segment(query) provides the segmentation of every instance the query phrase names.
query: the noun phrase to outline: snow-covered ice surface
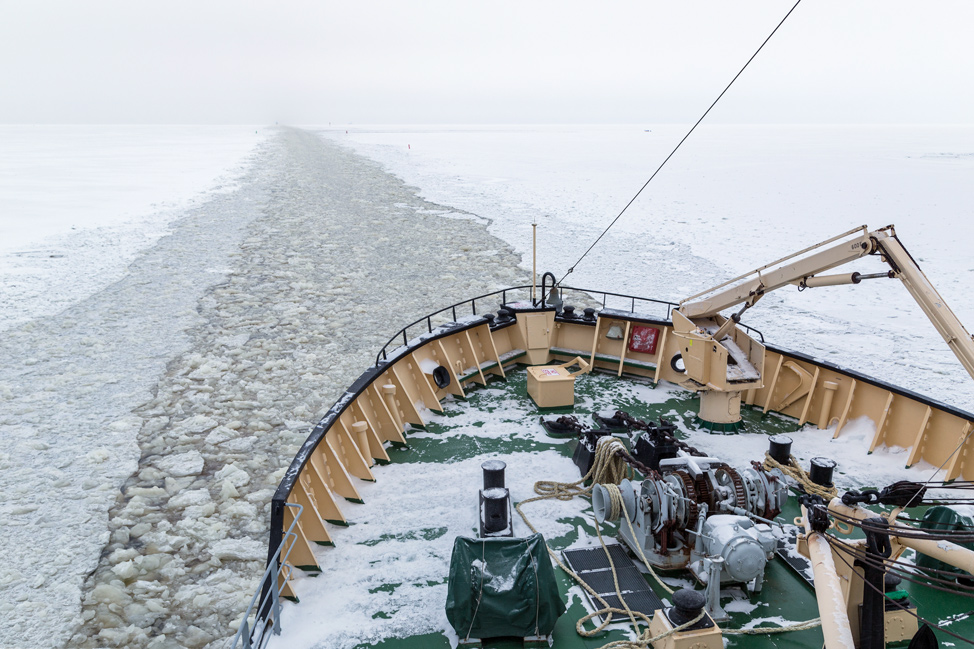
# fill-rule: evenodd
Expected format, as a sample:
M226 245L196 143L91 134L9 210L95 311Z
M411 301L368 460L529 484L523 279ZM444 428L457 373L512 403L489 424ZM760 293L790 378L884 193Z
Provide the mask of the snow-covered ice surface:
M204 206L184 212L170 235L132 260L121 279L90 295L86 285L53 315L33 318L6 331L0 339L0 510L4 522L0 546L0 609L6 622L0 627L0 647L47 647L63 644L79 621L84 577L95 568L108 539L108 513L124 481L137 468L141 453L136 437L148 419L134 410L149 399L169 360L192 348L185 330L200 322L196 307L205 290L224 279L227 266L221 261L231 255L256 211L257 193L251 188L231 194L216 193ZM83 260L73 273L92 269Z
M0 355L0 511L6 523L0 535L0 647L223 646L262 572L270 493L311 426L365 367L393 329L436 307L526 280L531 218L538 216L542 268L563 272L632 195L681 133L679 128L582 127L320 131L319 135L284 129L262 143L245 175L201 198L192 187L167 197L177 204L103 223L105 230L55 234L54 257L6 256L4 270L20 273L22 297L33 304L5 303ZM857 224L898 223L900 236L962 320L974 323L974 299L965 289L974 265L967 252L973 227L966 189L974 161L974 128L704 127L571 279L574 285L676 299ZM877 282L863 286L769 296L747 316L771 341L865 371L968 409L974 404L970 381L899 285ZM850 422L837 443L854 445L870 438L870 422ZM870 466L898 468L897 448L870 455ZM338 141L382 163L346 154L329 142ZM86 195L88 185L65 188L63 200ZM35 287L54 282L47 297Z
M568 279L570 285L675 301L864 223L875 229L893 222L902 241L963 323L974 328L974 294L967 289L974 273L969 247L974 239L974 207L968 190L974 170L974 126L739 126L702 124L641 196ZM539 271L552 270L560 278L631 198L686 132L683 125L620 126L338 127L319 130L323 136L378 161L428 199L487 219L490 231L514 246L530 269L531 221L538 219ZM808 290L783 289L766 297L745 316L744 322L763 331L770 342L852 368L974 411L974 384L899 282L878 280L859 285ZM889 269L870 258L848 268L862 272L881 272Z
M445 209L421 200L370 161L345 153L310 133L284 129L258 152L252 169L235 189L186 212L156 245L138 257L120 281L53 318L40 318L9 331L2 346L6 474L2 475L14 524L5 530L4 612L9 621L0 632L0 646L49 646L70 638L68 646L218 647L227 641L263 570L270 498L287 464L316 421L370 362L390 331L433 302L448 303L526 280L517 276L517 258L481 226L433 215ZM471 265L469 254L488 249L495 253ZM37 359L24 367L15 358Z
M38 317L54 314L121 278L136 255L167 233L168 224L188 209L216 194L232 191L247 165L247 155L267 137L267 129L244 126L150 126L0 125L0 332Z

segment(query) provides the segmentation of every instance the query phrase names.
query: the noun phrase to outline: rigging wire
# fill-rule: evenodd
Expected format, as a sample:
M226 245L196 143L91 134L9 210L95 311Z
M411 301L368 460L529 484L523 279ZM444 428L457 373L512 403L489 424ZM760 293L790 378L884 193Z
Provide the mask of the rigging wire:
M867 580L863 580L863 583L875 591L883 595L884 602L890 602L900 610L904 611L915 618L919 621L935 629L962 641L967 644L974 646L974 641L970 640L952 632L943 627L924 618L909 609L898 601L888 597L886 593L881 590ZM846 550L844 543L824 533L823 535L831 547L838 549L836 546L843 546L841 549ZM844 564L854 571L854 566L839 552L835 552L834 556L838 557Z
M910 526L892 526L888 529L840 513L829 509L829 515L844 524L861 529L865 532L871 531L888 533L896 537L926 540L949 540L957 543L974 542L974 530L968 527L949 529L939 529L935 527L927 528L914 528ZM907 519L913 521L924 523L915 519ZM933 525L942 525L934 521Z
M939 467L937 467L931 475L931 479L928 482L932 481L933 477L937 475L938 472L942 470L945 465L957 454L974 432L974 426L971 429L961 441L957 445L953 451L949 454ZM913 501L921 492L918 492L911 497L904 507L905 508L910 506Z
M888 571L896 574L906 581L944 592L968 598L974 598L974 587L961 584L956 581L958 572L954 571L929 567L919 567L914 563L907 561L887 558L885 559L873 558L860 549L846 544L836 537L830 537L834 540L833 547L837 550L852 556L858 562ZM941 575L940 577L933 576L934 574Z
M974 489L974 482L963 480L956 480L952 482L947 482L935 480L929 480L924 482L917 482L917 484L930 485L937 485L936 489L946 489L969 490ZM966 441L966 436L963 441ZM948 462L950 458L948 457Z
M933 521L935 522L926 521L922 519L909 516L904 513L897 515L896 520L918 525L926 523L933 525L935 527L925 528L919 527L918 529L934 532L943 533L963 532L974 535L974 526L960 523L953 523L953 527L941 529L936 526L943 525L944 523ZM924 502L925 505L941 505L945 504L939 501L935 503ZM971 506L972 501L968 500L962 503ZM961 504L953 501L948 504Z
M735 82L800 3L802 0L797 0L792 7L737 73L720 94L706 110L676 146L657 168L650 177L620 212L583 254L568 270L562 278L557 282L556 286L560 286L567 277L605 235L609 230L622 216L665 165Z

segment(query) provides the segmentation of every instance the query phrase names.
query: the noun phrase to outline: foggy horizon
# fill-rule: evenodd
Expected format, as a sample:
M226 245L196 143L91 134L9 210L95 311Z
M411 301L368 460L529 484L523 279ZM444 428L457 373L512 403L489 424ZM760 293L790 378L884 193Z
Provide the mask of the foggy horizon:
M7 98L0 106L0 123L27 124L515 124L619 124L692 123L700 116L791 7L792 2L701 3L592 6L581 2L494 3L488 6L433 2L417 6L388 2L193 3L180 0L157 8L112 0L78 4L62 1L7 6L0 30L0 68ZM862 4L826 0L801 4L712 112L706 123L837 124L966 124L974 113L974 46L967 32L974 21L974 5L956 1L921 6L905 1Z

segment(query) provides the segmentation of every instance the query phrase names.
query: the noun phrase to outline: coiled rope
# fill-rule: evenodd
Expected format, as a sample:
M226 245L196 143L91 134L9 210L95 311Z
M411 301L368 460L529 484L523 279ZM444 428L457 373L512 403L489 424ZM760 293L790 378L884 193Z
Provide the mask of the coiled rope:
M585 476L575 482L537 481L534 486L536 496L517 503L515 509L532 532L539 533L521 508L528 503L551 499L569 501L578 496L590 495L596 484L615 486L615 494L619 495L618 484L624 479L634 477L633 472L624 459L625 447L618 439L607 436L598 440L592 467ZM613 614L627 616L639 637L635 640L613 641L599 649L646 649L649 645L697 622L703 617L703 612L698 618L656 637L650 637L647 630L640 632L637 617L648 626L651 620L641 612L630 610L622 595L615 566L601 533L600 527L596 524L596 531L601 545L609 561L615 587L624 608L612 607L576 573L562 561L558 553L546 546L549 554L558 566L575 580L602 608L579 619L576 623L576 632L583 637L592 637L602 632L613 620ZM647 562L648 568L655 579L668 594L673 592ZM591 630L585 629L584 624L596 617L604 617L603 621ZM626 510L619 496L616 507ZM584 483L591 479L590 486L586 487Z
M783 464L772 458L770 454L766 452L765 459L763 466L767 470L778 469L783 473L794 479L807 493L821 496L828 502L838 496L838 490L834 487L824 487L813 482L806 471L801 467L798 460L794 455L790 455L790 459L788 464Z
M605 516L606 520L615 520L619 518L620 514L625 508L621 495L621 490L617 484L604 484L603 487L609 496L609 509Z
M578 496L590 495L596 484L601 484L609 495L609 517L614 519L622 515L635 539L635 533L618 485L624 479L634 477L632 469L625 460L627 453L624 445L617 439L607 436L598 440L592 467L585 476L575 482L539 481L533 486L537 496L516 503L515 509L532 532L539 533L521 508L528 503L551 499L569 501ZM692 620L656 636L649 636L650 618L641 612L630 610L622 594L615 566L601 533L600 526L596 523L595 527L601 545L609 562L617 595L624 608L612 607L575 572L562 561L559 554L546 544L549 555L562 570L576 581L602 608L584 616L576 622L576 632L583 637L592 637L602 632L613 620L613 614L628 616L637 635L637 639L612 641L598 649L647 649L651 644L692 626L705 617L706 610ZM752 635L766 635L811 629L821 625L820 619L814 619L782 627L742 629L720 629L723 634ZM654 570L641 549L637 547L640 558L660 587L670 595L673 591ZM585 629L583 624L597 617L604 617L603 621L591 630ZM640 632L638 619L647 627ZM590 487L583 484L591 479Z

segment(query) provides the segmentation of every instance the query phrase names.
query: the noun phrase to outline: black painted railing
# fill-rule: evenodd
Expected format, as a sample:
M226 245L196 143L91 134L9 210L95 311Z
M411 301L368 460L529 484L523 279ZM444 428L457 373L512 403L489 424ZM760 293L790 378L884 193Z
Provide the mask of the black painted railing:
M421 334L415 333L415 327L422 327L426 333L432 333L434 326L434 319L445 314L452 314L452 320L445 318L444 322L456 322L458 317L468 315L478 315L477 305L479 301L483 307L488 298L500 296L500 302L496 304L497 309L502 304L509 303L508 295L519 291L528 291L527 299L530 300L530 285L506 288L462 301L429 314L407 325L389 339L377 354L375 364L377 366L388 357L389 347L401 339L401 346L408 345L410 337L410 330L414 331L413 336ZM481 308L480 314L490 312L491 308Z
M519 296L525 301L530 301L531 285L511 287L485 294L456 303L422 317L404 327L391 337L378 353L375 360L376 367L388 358L391 345L408 346L411 337L433 332L435 327L468 315L480 315L515 301L511 296ZM668 301L609 292L564 286L559 288L563 303L567 304L572 301L567 297L576 293L582 302L600 302L603 309L612 307L637 313L637 306L648 309L647 315L653 315L667 321L671 320L672 310L680 305ZM533 303L537 306L546 306L547 297L539 288L538 297ZM740 324L748 333L757 335L764 344L764 338L761 332L746 325Z

